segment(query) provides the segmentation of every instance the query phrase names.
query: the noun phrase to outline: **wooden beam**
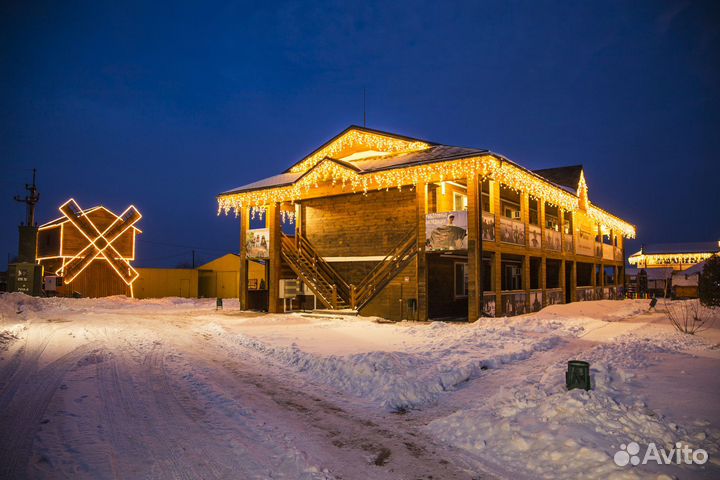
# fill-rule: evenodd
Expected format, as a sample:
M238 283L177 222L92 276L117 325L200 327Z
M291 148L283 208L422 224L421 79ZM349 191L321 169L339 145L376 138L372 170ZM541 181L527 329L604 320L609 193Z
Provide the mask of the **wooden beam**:
M240 246L239 250L240 254L239 291L240 310L248 310L248 280L249 268L247 256L247 248L245 243L250 224L250 209L245 206L240 214Z
M480 236L480 221L479 200L478 175L472 175L467 178L468 214L468 296L468 321L475 322L480 316L482 294L480 287L481 264L479 234Z
M280 313L282 310L280 295L281 255L281 229L280 208L280 204L273 204L268 207L266 212L267 218L267 225L269 229L269 266L268 291L269 302L268 309L269 313Z
M417 258L416 262L417 274L417 317L418 321L427 321L429 317L428 310L428 287L427 262L425 249L426 231L425 217L427 213L428 204L427 203L427 184L421 183L416 186L416 210L417 232Z

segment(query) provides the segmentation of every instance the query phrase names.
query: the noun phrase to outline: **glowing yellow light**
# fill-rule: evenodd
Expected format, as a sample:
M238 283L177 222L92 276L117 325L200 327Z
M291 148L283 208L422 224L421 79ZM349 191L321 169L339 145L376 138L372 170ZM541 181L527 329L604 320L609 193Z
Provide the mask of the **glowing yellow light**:
M333 158L337 158L338 154L344 150L358 146L362 146L368 150L390 153L411 152L427 149L431 146L424 142L405 140L363 131L352 129L340 137L291 168L289 171L294 173L305 172L313 167L327 157Z
M101 232L95 224L88 216L88 212L83 212L74 199L70 199L59 208L61 212L78 230L90 242L81 251L68 260L63 257L62 267L55 273L64 276L65 283L70 283L96 259L100 257L104 258L126 284L130 286L139 276L139 274L119 252L111 245L143 217L132 204L119 216L115 215L115 220L105 229ZM77 272L66 274L74 268ZM134 257L134 234L133 236L133 259ZM127 270L124 274L122 270Z
M642 267L693 264L700 263L714 255L714 253L686 253L682 254L635 254L630 256L628 260L630 264Z
M493 155L475 157L368 173L359 172L351 166L328 158L318 160L292 185L217 196L218 212L227 214L233 209L237 215L243 207L259 209L274 203L294 202L303 198L311 188L318 188L322 182L329 182L330 186L338 185L344 190L367 193L370 189L385 190L392 188L414 187L421 183L443 182L455 179L480 177L496 181L517 192L525 192L534 198L541 199L570 213L580 208L580 198L585 197L587 215L597 224L607 229L611 229L626 237L634 238L636 233L634 226L591 204L587 198L587 186L582 175L578 190L579 197L504 159Z

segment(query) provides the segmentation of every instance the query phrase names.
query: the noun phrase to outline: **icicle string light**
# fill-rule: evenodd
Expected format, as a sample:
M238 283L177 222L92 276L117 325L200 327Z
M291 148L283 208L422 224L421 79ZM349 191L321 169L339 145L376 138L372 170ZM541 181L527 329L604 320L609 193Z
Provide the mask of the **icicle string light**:
M419 184L479 176L499 182L506 188L526 192L531 196L568 211L579 210L579 201L578 197L509 162L490 155L476 157L376 172L362 173L356 171L348 166L326 158L319 162L292 185L223 195L218 197L218 212L228 214L232 209L237 213L244 207L258 209L273 203L294 202L305 197L312 188L317 188L321 185L340 186L343 191L366 193L371 190L386 190L408 186L415 187ZM594 222L612 229L627 237L635 238L635 227L592 205L588 200L587 213Z
M326 146L305 159L290 169L290 172L295 173L306 172L327 157L338 158L339 154L348 149L358 146L362 146L364 150L373 150L390 153L408 153L430 148L430 145L424 142L404 140L395 138L352 129Z

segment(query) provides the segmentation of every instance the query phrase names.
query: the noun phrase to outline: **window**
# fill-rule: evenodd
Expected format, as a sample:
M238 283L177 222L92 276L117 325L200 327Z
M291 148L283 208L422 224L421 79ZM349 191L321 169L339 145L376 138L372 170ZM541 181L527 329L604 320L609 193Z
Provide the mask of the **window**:
M458 193L454 193L453 200L453 211L464 211L468 209L468 199L467 195L465 195Z
M454 292L455 298L467 297L468 285L468 268L467 263L458 263L460 262L454 264L455 277L454 286Z

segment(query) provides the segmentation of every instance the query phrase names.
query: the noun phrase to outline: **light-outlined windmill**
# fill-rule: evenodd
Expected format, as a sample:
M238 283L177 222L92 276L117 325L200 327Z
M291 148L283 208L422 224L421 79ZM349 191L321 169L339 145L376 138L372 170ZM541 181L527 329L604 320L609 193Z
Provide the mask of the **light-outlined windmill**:
M84 296L102 296L118 294L128 294L132 296L132 285L139 275L131 263L135 258L135 235L142 232L135 226L143 216L132 204L119 216L103 206L83 210L74 199L70 199L58 208L63 216L38 228L38 260L49 270L62 279L64 293L78 293Z

